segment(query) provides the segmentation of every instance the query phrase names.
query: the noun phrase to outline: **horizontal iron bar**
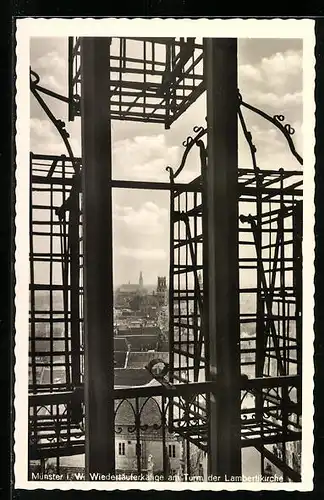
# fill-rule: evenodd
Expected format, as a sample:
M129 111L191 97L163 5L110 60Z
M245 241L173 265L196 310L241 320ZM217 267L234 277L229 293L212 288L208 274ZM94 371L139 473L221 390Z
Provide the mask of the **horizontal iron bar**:
M185 351L174 349L174 353L182 356L185 357L196 359L197 359L197 355L196 354ZM198 361L205 362L206 362L206 358L199 356ZM201 366L200 369L203 369L204 367L205 366ZM188 368L193 369L194 369L194 366ZM185 369L188 367L182 367Z
M283 195L296 196L302 196L303 192L301 189L297 189L288 187L283 189L277 188L262 188L261 186L260 190L260 194L265 194L269 195L265 197L264 196L263 201L268 201L271 197L281 195L281 192ZM256 188L250 187L240 186L239 184L239 191L241 195L253 195L255 196L257 191Z
M279 170L270 169L265 171L261 171L261 173L265 176L276 176L279 182L281 178L287 179L286 178L293 176L299 176L299 177L303 175L303 172L299 170L292 170L280 172ZM239 167L238 172L240 176L246 174L251 174L255 176L255 170L251 168L240 168Z
M190 329L190 330L194 330L198 331L200 329L200 325L196 324L192 324L182 323L174 322L173 325L174 327Z
M132 181L116 180L112 180L110 185L114 188L137 189L163 190L170 191L175 191L182 190L188 192L197 192L201 191L201 187L198 185L193 185L181 183L160 182L144 181Z
M185 239L181 240L175 239L174 242L173 250L175 250L184 247L189 246L190 243L203 243L203 236L201 235L189 239Z
M74 445L70 442L68 446L66 443L57 443L42 445L38 445L37 448L30 447L29 452L29 458L32 460L36 460L42 458L46 458L67 456L83 454L85 450L83 441L78 440ZM275 435L249 439L248 437L241 440L241 448L250 447L255 447L259 451L264 444L274 444L280 442L288 442L301 440L301 432L291 432L284 435ZM203 442L205 436L201 436L202 440L200 443L199 440L191 438L184 428L183 434L181 428L175 428L174 431L186 438L197 446L201 446L207 449L207 445ZM268 450L264 447L262 452L267 453L266 457L271 461L282 471L282 462L274 463L268 454ZM286 469L285 473L289 476Z
M242 353L256 353L256 348L244 348L239 351ZM295 345L293 346L282 346L280 347L280 351L296 350L296 346ZM265 353L274 352L276 351L275 347L266 347L264 351ZM287 340L289 340L288 338Z
M43 154L35 153L31 152L30 154L32 160L42 160L47 161L60 160L66 162L70 162L72 167L72 160L68 157L65 155L57 155ZM80 162L82 158L78 157L75 157L75 160Z
M276 432L272 435L249 439L248 437L241 440L241 447L248 447L262 445L273 444L277 443L297 441L301 440L302 434L301 432L288 432L284 434Z
M198 404L193 405L195 404L190 405L190 407L186 408L184 408L182 404L179 402L173 399L172 404L172 405L180 410L182 415L182 421L187 420L188 424L192 423L191 422L191 418L194 416L199 420L201 420L205 422L207 419L206 407L203 407ZM192 408L193 406L199 410L199 409L204 413L201 413ZM193 431L197 432L195 426L192 426Z
M47 445L47 447L42 447L38 448L41 445L37 445L37 450L32 447L29 448L29 459L32 460L44 459L48 458L68 456L75 455L80 455L85 453L85 444L78 439L77 443L74 446L70 444L62 443L66 446L59 445L61 446L59 448L55 443Z
M171 389L163 385L157 386L145 386L114 389L114 399L130 399L138 397L161 396L175 397L185 395L202 394L214 392L219 384L216 382L206 381L208 382L196 382L185 384L175 384ZM297 375L290 376L264 377L250 379L242 377L240 386L241 390L248 389L268 388L288 386L299 387L301 384L301 377ZM40 406L46 404L63 404L69 402L73 396L82 398L84 388L80 387L72 391L64 391L57 393L42 393L29 395L29 406Z

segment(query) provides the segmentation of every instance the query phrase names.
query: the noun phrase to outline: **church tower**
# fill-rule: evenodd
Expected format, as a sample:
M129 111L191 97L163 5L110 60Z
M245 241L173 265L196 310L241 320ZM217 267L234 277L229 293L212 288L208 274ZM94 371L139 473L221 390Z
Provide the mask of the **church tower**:
M143 287L143 275L141 270L140 272L139 281L139 285L142 290Z
M167 290L166 277L158 277L158 281L157 286L156 293L160 301L161 305L164 303L165 304L167 300Z

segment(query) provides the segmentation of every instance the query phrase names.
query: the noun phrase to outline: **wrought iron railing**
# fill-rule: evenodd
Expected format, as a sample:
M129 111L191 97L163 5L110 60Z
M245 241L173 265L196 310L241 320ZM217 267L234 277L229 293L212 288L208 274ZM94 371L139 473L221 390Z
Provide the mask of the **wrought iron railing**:
M170 480L170 476L176 476L184 481L188 477L207 474L205 462L209 449L206 400L203 396L210 392L212 383L196 383L188 385L180 384L169 389L163 386L114 389L115 409L116 474L127 474L131 480L131 474L145 474L149 480L151 472L161 480ZM84 465L79 459L76 466L73 456L85 453L83 396L81 387L73 391L29 395L30 414L29 431L29 460L32 465L31 472L45 474L50 470L66 479L68 472L84 473ZM278 399L278 392L296 390L300 385L300 379L288 376L250 380L242 378L242 412L241 416L242 432L242 448L258 447L278 443L278 431L284 444L295 441L301 436L300 427L290 418L285 433L280 430L280 422L286 411L296 413L294 402L288 403ZM260 423L256 417L254 405L248 404L248 399L258 390L262 395L267 409L262 422L263 429L261 436ZM179 409L179 419L171 428L167 425L171 399ZM298 474L288 465L284 470L292 480L298 480ZM206 438L205 444L198 440L203 430ZM281 465L279 457L276 464Z

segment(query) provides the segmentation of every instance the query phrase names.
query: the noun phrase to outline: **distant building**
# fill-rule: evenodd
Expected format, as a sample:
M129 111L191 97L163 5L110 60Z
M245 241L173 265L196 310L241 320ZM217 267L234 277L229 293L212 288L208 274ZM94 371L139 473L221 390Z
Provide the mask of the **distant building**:
M117 288L115 295L115 307L122 306L129 307L131 300L137 295L146 295L147 291L144 286L143 274L140 270L139 280L138 284L131 284L130 282L127 284L123 284Z
M118 431L115 436L116 473L130 473L136 471L139 463L140 463L142 473L153 480L153 476L163 474L163 465L166 469L168 475L181 477L183 472L184 454L183 440L178 436L162 428L163 422L161 410L161 397L153 397L151 398L139 398L140 418L140 426L139 443L137 443L134 411L127 401L121 402L116 400L115 405L116 416L115 421L115 426ZM152 359L159 358L168 363L168 353L152 352L135 352L131 350L128 354L125 368L115 369L115 386L124 387L157 384L145 367ZM128 338L137 341L145 336L133 335ZM165 432L165 447L163 451L163 432ZM163 464L163 454L166 460Z
M139 407L141 408L140 419L141 430L140 433L140 448L137 447L134 413L128 402L124 401L118 408L116 402L116 417L115 424L118 429L118 434L116 434L115 450L116 456L116 473L130 473L137 469L138 460L140 461L141 469L143 473L147 475L150 473L154 476L163 474L163 452L164 451L167 474L177 475L181 476L181 472L183 459L183 442L181 438L169 433L167 429L164 429L165 435L165 449L163 450L162 433L162 423L161 404L160 397L156 397L148 399L146 398L139 398Z
M163 305L167 303L167 288L166 277L162 277L158 276L158 280L157 284L156 295L158 297L160 305Z
M117 327L118 336L141 335L153 335L158 336L160 333L160 328L157 326L148 325L144 325L142 322L139 326L134 324L127 327L125 326L121 326Z
M183 440L174 434L169 433L167 429L162 427L161 397L154 397L150 398L139 398L140 418L140 425L139 442L137 437L134 412L128 401L115 401L115 426L116 430L115 439L116 474L130 474L136 472L139 464L146 480L154 480L154 476L162 476L164 467L168 475L181 477L183 469L183 455L184 451ZM85 456L84 454L60 458L60 474L69 473L72 480L74 474L83 474L85 469ZM55 458L46 459L45 469L47 473L55 472ZM36 465L31 467L33 473L38 471ZM162 438L165 432L164 449ZM119 370L126 373L131 370Z
M154 359L161 359L166 363L170 362L169 361L169 353L167 352L130 352L128 358L127 368L141 368L145 366L151 361Z

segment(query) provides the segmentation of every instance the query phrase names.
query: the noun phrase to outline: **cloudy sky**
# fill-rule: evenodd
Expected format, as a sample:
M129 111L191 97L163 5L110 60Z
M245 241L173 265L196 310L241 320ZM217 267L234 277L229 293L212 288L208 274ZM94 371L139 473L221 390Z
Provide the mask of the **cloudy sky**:
M157 275L168 275L169 242L168 193L118 189L113 194L114 230L114 286L130 281L136 283L141 269L146 284L156 284ZM239 87L245 101L263 109L270 115L283 114L296 131L294 138L298 153L302 154L302 41L290 39L240 39L239 44ZM131 122L112 121L113 152L113 175L115 179L154 180L168 181L168 175L164 168L168 165L177 168L183 152L182 142L191 133L194 125L205 125L205 95L202 95L190 109L168 130L157 124L142 124ZM67 38L38 38L31 40L31 68L40 75L40 84L67 96ZM276 128L249 112L244 113L256 146L258 163L261 168L301 168L288 151L286 143ZM53 154L62 154L66 152L59 136L36 101L31 96L31 149L34 153ZM80 155L80 119L68 123L66 105L49 98L47 102L57 118L63 119L70 134L72 147L75 155ZM242 168L251 166L248 150L244 140L239 135L239 164ZM190 181L197 172L195 159L193 155L179 181Z

